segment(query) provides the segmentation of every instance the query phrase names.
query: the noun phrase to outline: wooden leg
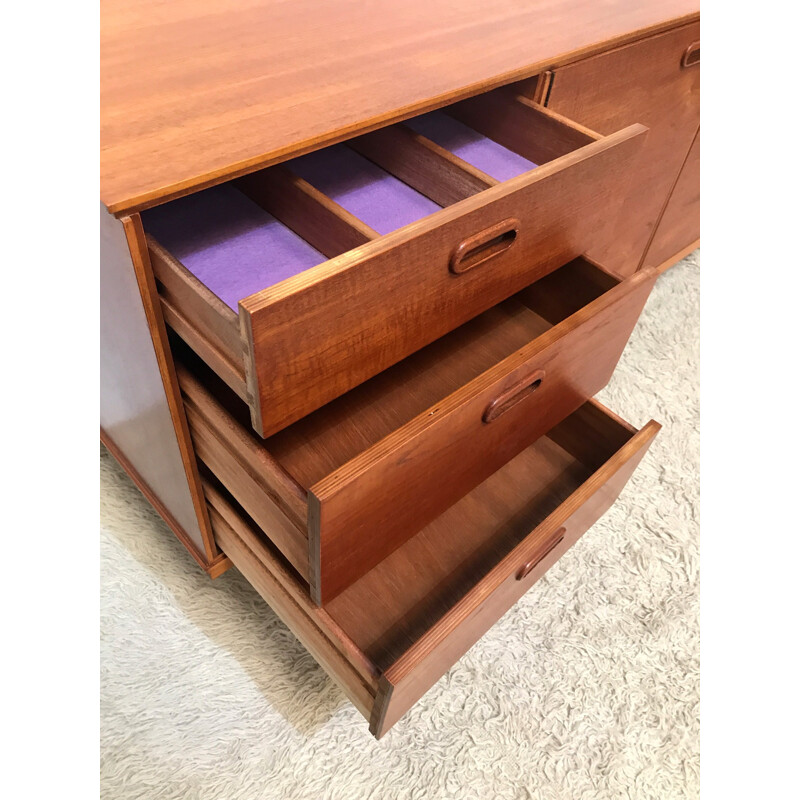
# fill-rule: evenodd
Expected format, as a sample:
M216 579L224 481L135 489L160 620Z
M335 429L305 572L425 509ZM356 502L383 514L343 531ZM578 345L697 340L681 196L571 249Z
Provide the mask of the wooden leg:
M155 293L155 284L138 215L117 220L101 207L101 430L104 443L203 568L212 575L222 574L228 562L215 545L166 334L164 323Z

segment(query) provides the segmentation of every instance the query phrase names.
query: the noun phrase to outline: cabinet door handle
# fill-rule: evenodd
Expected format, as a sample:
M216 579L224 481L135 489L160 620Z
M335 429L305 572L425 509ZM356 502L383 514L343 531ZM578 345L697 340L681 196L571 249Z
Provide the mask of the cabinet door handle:
M693 43L688 47L683 56L681 62L681 67L686 68L699 65L700 61L700 42L698 41Z
M516 240L520 225L518 219L508 218L466 239L455 248L450 259L449 269L454 274L459 275L475 268L506 251L513 245Z
M540 386L545 376L545 372L541 368L527 374L510 388L491 401L486 408L482 417L483 422L489 423L495 420L511 408L537 390Z

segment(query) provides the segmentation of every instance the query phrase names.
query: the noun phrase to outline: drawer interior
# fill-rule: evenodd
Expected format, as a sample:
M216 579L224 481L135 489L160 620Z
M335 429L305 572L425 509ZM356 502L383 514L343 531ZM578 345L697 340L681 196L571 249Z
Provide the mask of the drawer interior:
M496 98L486 95L294 159L228 184L214 187L142 212L145 231L228 307L237 312L239 301L363 244L404 227L490 187L512 179L594 140L590 133L558 121L522 98L515 98L513 113L497 116ZM515 117L510 128L507 117Z
M512 460L326 605L325 612L369 665L368 671L384 673L492 570L597 471L639 432L593 400L588 402ZM267 533L260 531L262 549L271 559L282 562ZM259 528L238 505L238 512L255 531ZM210 496L213 505L220 487ZM236 506L235 500L227 496L227 501Z
M360 154L347 145L341 144L312 153L289 162L286 167L373 229L378 235L384 235L438 211L442 206Z
M625 168L641 146L646 130L637 124L603 138L503 88L454 104L445 110L374 131L143 213L150 258L165 320L250 408L251 427L266 439L506 299L581 254L610 231L630 177Z
M639 431L595 401L590 399L345 589L321 609L310 599L308 587L275 548L270 526L261 528L203 465L206 494L218 544L370 721L370 731L379 738L610 508L661 428L652 420Z
M266 440L263 445L302 487L309 488L401 427L427 412L438 403L535 339L618 283L615 279L585 261L573 262L539 281L527 290L492 308L392 367Z
M248 431L245 445L256 455L265 453L296 483L298 492L304 492L394 432L425 413L446 398L618 284L618 280L580 258L554 272L524 290L295 423L264 440ZM181 365L182 387L192 409L197 405L196 381L208 389L218 407L204 412L207 417L222 413L248 430L249 408L215 374L185 348L175 344Z
M387 669L499 562L590 476L592 468L562 446L556 433L538 440L329 603L325 609L381 671Z
M223 184L143 212L142 217L145 230L173 255L184 267L230 308L237 312L239 300L325 261L326 257L288 227L258 205L231 184Z
M606 383L653 281L645 275L622 284L589 262L577 259L312 413L263 440L247 424L248 406L197 356L175 344L179 380L196 451L260 526L273 530L273 540L309 584L315 601L325 604L573 410ZM497 418L486 418L497 407Z
M435 111L408 120L405 124L413 130L498 181L506 181L538 166L534 162L517 152L482 134L443 111Z

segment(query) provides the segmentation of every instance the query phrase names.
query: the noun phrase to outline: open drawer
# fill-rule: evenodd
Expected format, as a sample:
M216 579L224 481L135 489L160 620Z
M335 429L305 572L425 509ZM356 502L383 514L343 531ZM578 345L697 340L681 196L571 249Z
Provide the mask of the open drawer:
M638 431L593 400L588 402L491 476L322 609L312 604L305 586L264 533L212 478L205 486L217 543L369 720L372 733L379 738L500 618L613 503L661 427L652 421Z
M622 283L583 259L576 259L265 441L249 430L246 405L196 357L176 341L177 372L196 453L271 538L308 583L314 600L324 605L607 384L656 279L655 271L641 271Z
M142 217L167 321L249 406L254 430L269 437L605 240L626 192L632 162L647 130L636 124L604 138L503 88L273 167L143 212Z

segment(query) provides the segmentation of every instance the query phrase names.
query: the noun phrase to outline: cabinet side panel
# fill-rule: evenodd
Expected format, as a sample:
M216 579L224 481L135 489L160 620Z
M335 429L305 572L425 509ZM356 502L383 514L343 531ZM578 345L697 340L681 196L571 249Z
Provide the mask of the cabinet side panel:
M202 555L206 550L191 493L134 270L123 224L101 207L101 331L101 428L151 491L170 513Z

